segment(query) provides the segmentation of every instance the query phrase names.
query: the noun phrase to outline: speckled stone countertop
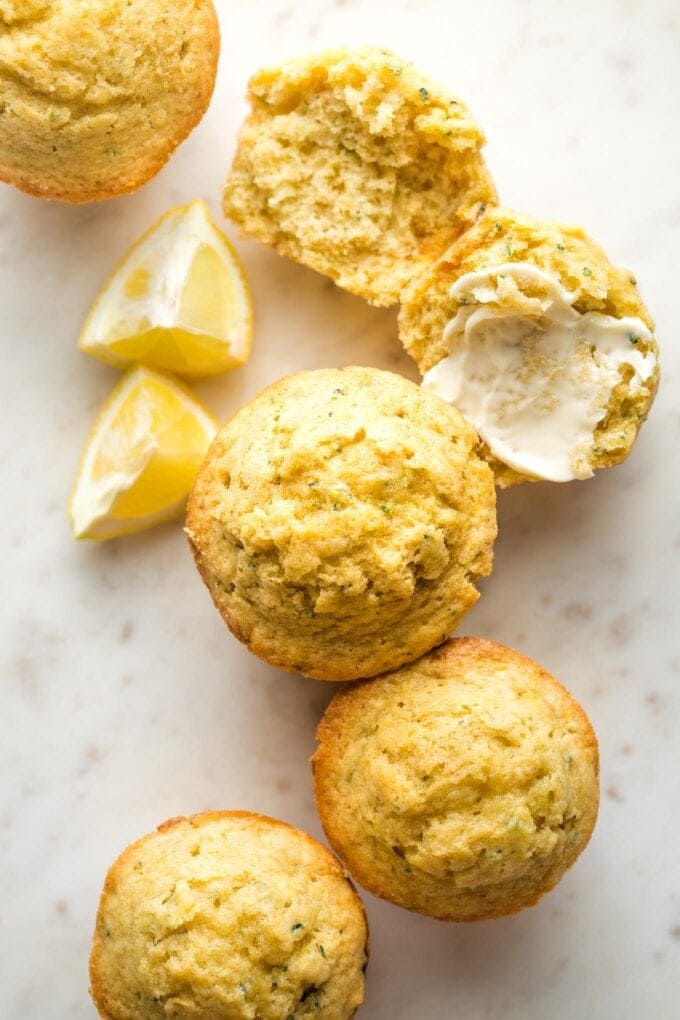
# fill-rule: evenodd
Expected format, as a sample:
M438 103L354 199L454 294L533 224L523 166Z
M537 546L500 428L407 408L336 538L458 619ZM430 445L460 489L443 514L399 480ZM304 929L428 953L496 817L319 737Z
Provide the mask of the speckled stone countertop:
M680 963L680 743L678 443L680 354L674 310L678 295L680 14L674 0L603 0L566 4L561 0L482 0L468 5L421 0L228 3L218 0L224 36L219 81L209 115L160 176L135 196L80 208L42 203L0 185L0 338L2 349L3 558L1 804L2 899L0 926L3 1020L90 1020L96 1015L87 993L87 956L97 899L105 870L124 845L172 815L210 808L247 808L278 816L319 836L307 761L331 687L287 676L256 661L226 632L196 574L179 524L98 547L71 540L64 509L80 450L97 408L118 375L76 351L75 337L97 287L126 247L167 207L203 195L219 218L220 189L233 148L247 75L263 63L326 45L372 43L389 46L440 78L466 99L489 135L488 160L505 204L540 215L582 221L616 261L633 268L656 321L664 361L661 393L630 461L583 484L526 486L502 495L495 571L460 632L492 637L517 647L551 669L585 705L601 737L603 806L593 842L571 873L539 906L511 919L467 926L439 924L365 897L373 933L364 1017L374 1020L575 1020L667 1020L678 1015ZM274 378L295 369L360 362L416 375L396 341L396 318L335 289L328 281L251 243L238 243L254 290L257 324L254 355L247 368L200 386L200 393L222 418Z

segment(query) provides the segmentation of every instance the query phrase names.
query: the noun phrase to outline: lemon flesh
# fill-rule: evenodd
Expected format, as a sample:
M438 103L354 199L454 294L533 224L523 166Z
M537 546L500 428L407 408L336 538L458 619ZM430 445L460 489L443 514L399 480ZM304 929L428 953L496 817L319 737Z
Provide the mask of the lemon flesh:
M143 367L138 367L129 371L114 389L96 421L85 449L69 506L71 524L75 538L102 540L140 531L181 514L194 479L218 425L212 416L178 381Z
M207 205L201 199L167 212L133 247L115 269L89 313L78 343L81 350L121 369L139 363L192 379L224 372L246 362L251 350L253 318L250 291L242 266L224 234L212 222Z

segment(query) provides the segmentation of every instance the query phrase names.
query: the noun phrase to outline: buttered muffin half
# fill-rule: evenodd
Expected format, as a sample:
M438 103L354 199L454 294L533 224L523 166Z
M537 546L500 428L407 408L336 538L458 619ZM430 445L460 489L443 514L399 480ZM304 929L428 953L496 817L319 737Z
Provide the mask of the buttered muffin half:
M627 457L656 394L659 376L658 353L651 318L640 297L633 274L612 265L603 251L578 227L546 222L498 208L487 210L478 223L408 290L400 314L400 338L424 374L423 385L457 406L480 434L483 454L492 465L500 487L528 480L566 481L591 477L596 469L613 466Z
M0 179L36 196L76 203L104 199L136 190L156 174L205 113L213 91L219 51L219 28L212 0L3 0L0 6Z
M495 202L495 191L480 152L485 138L461 100L389 51L370 47L355 50L338 49L298 58L257 72L249 82L248 96L252 110L240 133L237 151L224 191L224 212L249 236L326 275L342 287L380 306L397 303L406 284L474 222L484 204Z
M376 369L353 367L304 372L281 380L259 394L220 430L198 475L189 503L186 528L200 572L228 626L253 652L275 666L323 680L345 680L374 675L408 662L445 640L478 597L475 580L491 571L496 522L493 475L474 451L478 437L456 409L402 377Z
M363 1000L368 932L362 903L334 857L314 839L284 823L246 812L218 812L173 819L126 849L109 870L101 898L90 961L91 992L100 1016L109 1020L163 1020L171 1016L183 1020L225 1020L350 1020Z
M445 920L468 921L499 917L533 905L558 882L587 844L596 820L599 796L597 740L582 708L552 676L525 656L494 642L469 637L452 641L396 672L344 688L332 701L317 730L318 748L312 760L317 807L328 839L357 881L376 895L408 909Z

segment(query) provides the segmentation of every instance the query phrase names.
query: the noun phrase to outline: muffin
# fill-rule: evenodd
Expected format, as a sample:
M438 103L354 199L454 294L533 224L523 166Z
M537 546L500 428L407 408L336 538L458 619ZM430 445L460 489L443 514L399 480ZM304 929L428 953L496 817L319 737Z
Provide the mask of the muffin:
M396 304L405 285L472 223L485 203L495 202L495 191L480 152L485 138L463 103L448 91L387 50L370 48L338 49L296 59L257 72L248 84L251 112L240 133L237 151L224 192L224 212L247 234L334 280L338 285L378 305Z
M414 663L388 675L344 688L333 700L318 728L318 748L312 760L317 806L327 837L354 877L371 892L398 905L442 920L471 921L504 916L533 905L558 882L588 843L598 810L598 753L596 737L583 710L551 675L527 658L495 642L471 638L453 640Z
M424 374L424 385L452 403L470 420L483 441L482 452L494 469L500 487L528 480L565 481L590 477L597 468L611 467L627 457L651 406L658 383L658 353L652 321L630 272L613 266L603 251L578 227L546 222L498 208L487 210L476 225L410 287L400 313L400 338Z
M125 850L109 870L100 902L90 961L91 994L101 1017L111 1020L153 1020L170 1017L212 1020L306 1020L344 1020L353 1016L362 1001L367 953L367 926L362 904L334 857L314 839L284 823L247 812L217 812L172 819Z
M496 527L493 475L474 451L478 437L454 408L402 377L376 369L353 367L303 372L274 383L240 411L219 431L199 472L188 506L187 531L199 570L228 626L254 653L275 666L322 680L345 680L374 675L410 661L446 639L478 597L474 580L490 572Z
M32 195L76 203L104 199L136 190L154 176L203 116L213 92L219 49L219 26L211 0L4 0L0 5L0 179Z

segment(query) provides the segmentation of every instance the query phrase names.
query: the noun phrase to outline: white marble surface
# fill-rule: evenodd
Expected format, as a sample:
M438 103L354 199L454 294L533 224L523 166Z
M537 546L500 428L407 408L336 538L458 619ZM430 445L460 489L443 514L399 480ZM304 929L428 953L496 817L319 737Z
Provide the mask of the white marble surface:
M505 640L544 663L583 701L600 735L603 803L594 840L576 868L540 906L512 919L469 926L441 925L366 897L374 946L362 1016L376 1020L546 1020L667 1020L678 1015L680 948L678 567L680 560L677 466L680 362L675 315L680 217L678 105L680 21L675 0L480 0L470 5L422 0L228 3L218 1L223 23L223 48L217 94L202 125L160 176L136 196L80 209L39 202L3 186L0 195L0 321L3 478L2 761L1 1017L5 1020L85 1020L96 1015L87 994L87 951L104 869L123 846L169 816L210 808L249 808L279 816L318 835L307 760L331 687L277 673L248 655L222 627L192 565L179 525L99 547L75 544L69 534L64 508L82 441L116 373L78 353L74 340L92 295L120 252L168 206L203 194L218 215L220 186L231 154L247 75L262 63L332 43L388 45L433 72L466 98L489 135L488 158L505 203L539 214L582 220L617 260L634 268L658 325L665 374L657 404L629 463L583 484L529 486L501 495L496 569L461 631ZM358 362L415 374L397 345L394 313L377 311L252 243L239 243L256 299L257 331L254 355L247 368L199 387L222 417L268 382L291 369Z

